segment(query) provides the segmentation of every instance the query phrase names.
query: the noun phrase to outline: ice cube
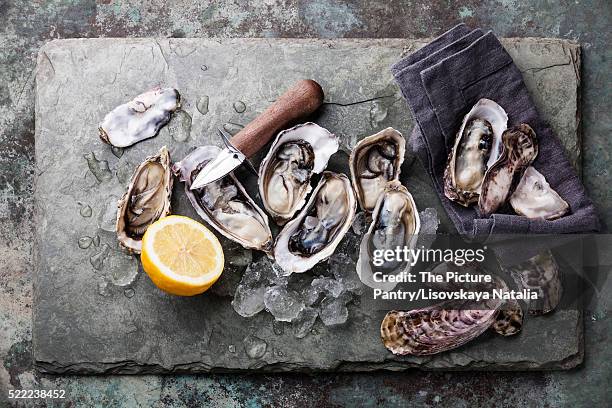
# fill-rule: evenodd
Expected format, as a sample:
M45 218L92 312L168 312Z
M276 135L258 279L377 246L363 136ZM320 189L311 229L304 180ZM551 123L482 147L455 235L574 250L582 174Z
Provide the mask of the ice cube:
M360 212L358 213L357 213L352 224L352 229L355 234L360 235L363 233L366 227L366 219L365 214L364 212Z
M267 310L274 316L276 320L289 322L297 317L300 312L305 306L299 295L296 292L288 291L286 287L282 286L271 286L266 289L264 296L264 303Z
M316 278L312 281L311 286L316 290L320 292L325 292L332 295L334 297L338 297L345 289L341 282L335 279L324 277L322 278Z
M356 294L361 294L363 291L363 285L356 271L356 263L349 256L342 254L336 254L331 257L329 262L330 270L333 274L335 279L347 290Z
M265 286L249 286L240 284L236 290L234 297L231 303L235 311L240 315L244 317L250 317L255 315L265 308L264 301L264 296L266 288Z
M318 310L314 308L310 307L305 307L300 313L292 322L293 331L296 338L302 338L306 336L310 331L314 324L318 315Z
M328 295L324 298L319 307L319 315L324 325L327 326L339 325L346 322L348 318L348 310L346 306L347 298L343 296L338 298L333 297Z

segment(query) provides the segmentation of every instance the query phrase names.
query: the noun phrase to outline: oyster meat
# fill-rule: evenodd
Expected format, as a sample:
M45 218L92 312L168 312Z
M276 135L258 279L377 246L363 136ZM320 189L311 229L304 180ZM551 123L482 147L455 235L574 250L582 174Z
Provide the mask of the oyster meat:
M381 250L394 250L398 247L402 248L406 247L415 248L417 236L420 230L420 218L414 200L406 188L396 179L387 183L383 191L379 196L372 214L372 221L360 244L359 257L356 266L357 273L361 281L368 286L386 291L391 290L397 285L393 282L374 282L373 277L374 271L396 275L405 271L411 266L408 262L386 262L384 266L377 267L372 264L374 251Z
M318 263L330 257L352 224L356 209L356 199L349 179L344 175L326 171L310 197L307 203L297 216L287 223L279 234L277 238L274 250L274 257L278 265L287 273L300 273L308 270Z
M338 139L327 130L313 123L305 123L280 132L272 144L268 153L261 163L259 170L259 191L265 208L278 225L284 225L304 205L307 194L311 191L310 181L313 174L319 174L326 168L329 158L338 150L339 144Z
M516 127L507 129L502 136L502 149L499 158L488 169L482 183L482 189L478 203L481 214L487 216L495 212L505 204L515 190L528 166L534 161L538 153L538 147L536 135L532 128L526 124L521 124Z
M220 153L221 149L215 146L203 146L195 149L182 160L174 165L172 170L185 185L185 190L187 197L198 214L211 226L224 236L240 244L244 247L263 251L269 254L272 248L273 242L267 216L250 197L238 179L231 173L224 177L199 189L191 190L191 185L203 167Z
M500 153L502 134L506 129L508 118L506 112L494 101L487 99L480 99L464 118L449 156L444 175L444 191L447 198L466 207L478 201L486 171L497 159Z
M531 218L541 218L551 220L561 217L569 211L569 205L555 190L551 188L544 176L533 167L529 166L526 170L516 189L510 198L510 203L516 213Z
M147 158L144 162L137 167L128 186L128 190L118 203L116 226L117 237L120 244L131 252L140 254L142 245L142 238L147 228L154 222L170 213L170 208L173 180L170 168L170 154L165 146L160 149L158 154Z
M171 115L180 105L180 96L177 90L172 88L157 88L139 95L132 100L117 107L107 114L99 127L99 133L101 140L116 147L126 147L148 138L155 136L161 128L169 122Z
M380 132L362 139L354 148L349 158L349 162L352 182L361 208L366 212L371 212L374 208L379 197L383 192L388 181L395 180L399 178L401 164L403 163L405 151L405 140L400 132L390 127Z

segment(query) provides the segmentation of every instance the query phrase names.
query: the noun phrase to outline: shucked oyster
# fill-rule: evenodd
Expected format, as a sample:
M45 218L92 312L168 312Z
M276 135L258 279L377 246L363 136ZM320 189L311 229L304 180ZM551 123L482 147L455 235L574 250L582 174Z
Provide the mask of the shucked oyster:
M287 273L302 272L309 270L318 263L330 257L352 224L356 208L356 198L348 178L344 175L326 171L315 189L306 205L295 218L288 222L278 235L274 251L274 257L278 265Z
M478 201L484 177L487 170L497 159L500 153L502 133L506 130L508 117L505 111L496 103L488 99L480 99L464 118L453 147L450 153L444 175L444 190L446 197L466 207Z
M172 113L179 107L180 97L178 91L172 88L157 88L139 95L132 100L117 107L107 114L99 127L100 137L103 141L116 147L126 147L156 135L160 128L168 123Z
M401 164L403 163L405 150L405 140L397 130L390 127L363 139L354 147L349 159L351 178L361 209L367 212L371 212L376 204L378 198L382 193L388 181L395 180L399 178Z
M170 154L165 146L160 149L158 154L147 158L144 162L137 167L130 182L126 193L119 202L116 225L116 229L119 242L131 252L140 253L142 244L141 240L146 230L152 223L169 214L173 180L170 170Z
M486 216L495 212L505 204L516 188L528 166L534 161L538 153L538 146L535 133L529 125L521 124L516 127L508 129L502 134L502 149L499 158L488 168L482 184L482 189L478 203L481 213Z
M196 149L179 162L174 164L172 170L185 184L185 192L196 212L211 226L224 236L240 244L244 247L260 250L269 253L273 242L267 216L249 196L242 185L232 173L197 190L190 190L191 185L203 167L220 153L221 149L215 146L204 146Z
M544 176L533 167L529 166L525 172L521 180L516 189L510 198L510 203L517 214L525 216L529 218L543 218L548 220L552 220L560 217L566 214L569 210L569 206L567 202L561 198L557 192L551 188Z
M337 138L327 130L313 123L305 123L280 132L272 144L267 156L262 161L259 171L259 191L265 208L279 225L284 225L304 205L307 194L311 191L310 181L313 174L321 173L326 167L330 156L338 150L339 143Z
M378 271L396 275L406 270L410 265L406 262L385 262L384 268L373 265L373 255L375 250L394 250L398 247L402 248L406 247L411 248L415 247L417 235L420 230L420 220L417 208L411 195L405 187L396 179L387 183L383 191L379 196L372 214L372 221L360 244L359 257L356 266L357 272L361 281L368 286L381 289L386 291L391 290L397 285L392 282L374 282L373 277L374 272Z

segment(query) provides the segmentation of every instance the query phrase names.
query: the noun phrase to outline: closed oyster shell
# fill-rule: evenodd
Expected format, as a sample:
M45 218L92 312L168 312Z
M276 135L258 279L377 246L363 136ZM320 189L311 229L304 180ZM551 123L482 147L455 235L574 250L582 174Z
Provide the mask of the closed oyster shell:
M519 184L509 200L511 205L517 214L525 216L529 218L541 218L551 220L559 218L566 214L570 209L568 203L553 189L549 185L544 176L533 167L529 166L525 172Z
M356 266L357 273L361 281L367 286L387 291L392 290L397 284L393 282L375 282L373 278L374 272L381 272L396 275L410 269L410 263L396 263L386 262L384 268L373 265L373 255L376 250L394 250L398 247L414 248L420 228L420 219L416 205L410 193L399 181L394 180L387 183L383 191L379 196L372 213L372 220L366 233L361 241L359 255Z
M134 253L141 253L142 238L147 228L154 222L170 213L171 199L173 180L170 168L170 154L165 146L160 149L158 154L147 158L144 162L137 167L128 186L128 190L118 203L118 209L116 227L118 240L122 246Z
M480 99L464 118L449 155L444 175L444 193L447 198L466 207L477 202L480 194L483 180L486 172L498 158L501 147L502 134L506 130L508 118L506 112L494 101L487 99Z
M534 161L538 153L538 147L536 135L532 128L526 124L521 124L515 127L507 129L502 136L502 150L500 155L493 165L488 168L484 178L478 203L481 214L487 216L495 212L505 204L515 190L528 166Z
M321 173L326 167L330 157L338 150L339 144L337 137L324 128L316 124L308 122L280 132L272 144L268 153L261 163L259 170L259 191L264 207L278 225L284 225L295 213L301 209L306 201L306 196L312 189L310 182L312 175Z
M374 209L378 198L383 192L388 181L397 180L400 174L400 168L404 160L405 148L405 140L399 131L389 127L373 135L367 137L358 142L353 149L349 158L349 163L352 183L362 210L370 212Z
M356 209L356 198L349 179L345 175L326 171L304 207L296 217L286 224L277 237L274 252L276 263L288 274L305 272L318 263L330 257L352 224Z
M519 303L515 300L508 300L505 306L499 310L491 327L491 330L503 336L511 336L517 334L521 331L523 323L523 311Z
M148 138L155 136L161 128L169 122L171 115L180 105L180 96L177 90L172 88L155 88L136 97L132 100L117 107L107 114L99 127L99 136L103 141L116 147L126 147Z
M203 167L220 153L221 149L215 146L203 146L195 149L182 160L174 164L172 170L185 185L185 192L189 200L196 211L206 222L224 236L240 244L244 247L263 251L269 254L273 245L272 234L268 222L268 217L263 211L250 197L233 173L230 173L224 177L199 189L191 190L191 185Z

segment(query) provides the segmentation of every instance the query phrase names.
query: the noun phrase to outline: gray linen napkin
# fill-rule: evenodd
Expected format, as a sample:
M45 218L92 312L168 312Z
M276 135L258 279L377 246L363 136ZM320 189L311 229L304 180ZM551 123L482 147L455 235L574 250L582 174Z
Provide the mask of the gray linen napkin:
M509 55L491 32L483 35L480 30L471 31L461 24L439 37L427 46L394 65L391 69L414 115L417 122L410 139L410 145L422 162L432 178L439 197L458 231L462 235L486 237L490 234L517 233L567 233L590 232L599 230L599 223L595 209L574 170L564 154L562 146L549 127L540 119L523 82L521 74ZM550 184L570 205L571 213L557 220L532 220L512 214L495 214L487 218L481 218L474 207L465 208L448 200L443 194L443 175L448 152L451 147L463 117L480 98L490 98L500 104L508 112L510 126L525 122L532 126L537 133L540 151L534 165L546 178Z

